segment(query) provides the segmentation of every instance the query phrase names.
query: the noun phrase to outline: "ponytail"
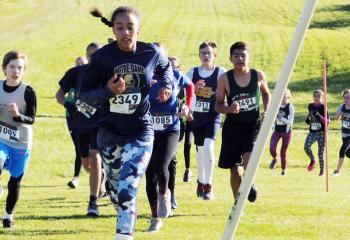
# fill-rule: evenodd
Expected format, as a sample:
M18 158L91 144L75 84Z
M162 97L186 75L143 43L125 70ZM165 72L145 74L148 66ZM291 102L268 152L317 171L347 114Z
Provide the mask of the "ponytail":
M96 7L94 8L90 11L91 15L97 18L100 18L101 22L107 25L108 27L112 27L113 23L112 25L112 22L107 19L108 18L103 17L101 10L98 8Z

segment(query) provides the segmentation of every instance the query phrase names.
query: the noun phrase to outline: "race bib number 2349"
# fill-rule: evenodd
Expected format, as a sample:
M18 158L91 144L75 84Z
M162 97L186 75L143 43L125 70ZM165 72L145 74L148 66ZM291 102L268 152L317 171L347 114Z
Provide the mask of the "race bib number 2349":
M141 93L131 93L129 94L119 94L114 97L110 99L110 112L117 113L126 114L130 114L134 113L141 101Z

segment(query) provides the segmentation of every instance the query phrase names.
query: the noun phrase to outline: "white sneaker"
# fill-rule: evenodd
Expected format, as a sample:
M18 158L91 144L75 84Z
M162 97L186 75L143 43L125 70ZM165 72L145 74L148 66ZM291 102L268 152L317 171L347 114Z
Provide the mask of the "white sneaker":
M335 170L333 174L333 176L338 177L336 176L340 176L340 172L337 170Z
M171 212L171 194L168 188L165 194L166 195L162 195L158 193L158 200L157 205L158 203L157 210L158 217L163 218L168 218Z
M133 240L133 237L128 235L117 233L115 236L115 240Z
M162 228L163 224L162 220L159 218L152 218L150 222L150 225L147 231L151 233L160 232L158 231Z
M78 187L78 177L74 177L71 181L69 181L67 185L71 188L74 189Z

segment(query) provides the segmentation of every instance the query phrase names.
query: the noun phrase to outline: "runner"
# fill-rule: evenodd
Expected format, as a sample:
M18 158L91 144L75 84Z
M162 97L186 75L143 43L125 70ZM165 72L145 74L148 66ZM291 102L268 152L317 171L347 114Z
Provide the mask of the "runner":
M178 70L174 67L173 71L174 77L172 83L173 92L169 100L165 102L160 102L157 95L160 88L159 81L152 86L150 93L151 112L153 120L153 125L155 133L155 137L153 145L153 150L149 166L146 172L146 186L147 194L152 214L151 222L148 231L151 232L159 231L162 226L162 222L160 218L167 218L172 212L172 205L175 201L174 189L175 185L175 175L176 169L173 157L176 153L180 134L180 122L178 114L186 118L189 112L192 99L194 92L194 87L191 81ZM178 101L177 96L180 89L186 89L187 101L182 107L180 113L178 113ZM157 44L165 56L167 55L164 45ZM171 172L172 177L170 183L170 173ZM159 77L155 75L155 80ZM157 184L158 186L158 194L157 191Z
M3 228L13 228L13 216L15 207L20 195L21 181L27 166L29 159L33 142L32 125L35 121L36 109L36 95L32 87L23 82L23 78L27 65L28 60L26 55L17 51L10 51L3 58L2 68L7 79L0 82L0 176L4 169L8 170L10 174L10 178L8 182L8 192L4 214L2 218ZM4 191L0 185L0 197Z
M342 134L342 141L343 143L340 149L339 154L339 158L337 167L335 171L334 172L334 176L336 176L340 175L340 171L342 167L344 162L345 156L346 155L349 157L348 155L350 147L350 90L345 90L342 95L344 100L343 104L340 105L336 112L336 120L341 120L342 122L342 126L341 130Z
M217 84L217 80L221 74L225 73L226 69L215 66L214 62L216 58L217 47L214 42L203 42L199 47L199 57L201 61L201 66L192 68L188 71L187 75L195 85L195 89L196 99L193 110L193 116L194 120L191 122L195 143L197 147L198 184L197 187L197 196L205 200L214 200L214 194L212 190L212 180L215 158L214 148L216 136L220 126L220 114L215 111L215 107Z
M270 145L270 153L273 158L272 162L270 164L270 169L275 169L277 162L277 146L280 139L282 139L282 144L280 152L281 166L282 170L281 175L284 176L286 175L287 157L287 150L291 140L292 134L292 127L294 120L294 106L290 102L291 96L291 92L288 88L284 94L284 95L275 123L274 127L274 131L271 138Z
M253 146L260 127L260 112L259 110L260 94L262 98L265 112L268 107L270 102L270 94L265 74L264 72L250 68L249 63L250 57L247 44L243 42L235 42L230 49L230 60L235 67L222 75L218 81L218 88L216 106L216 112L225 113L226 117L222 131L222 143L219 162L219 168L230 169L231 176L230 178L231 188L235 198L237 197L237 194L243 175L249 161ZM257 189L253 184L248 197L249 201L254 202L257 197ZM224 101L227 97L227 103Z
M81 158L81 161L84 168L89 174L90 192L90 197L87 212L88 216L96 217L99 216L97 201L100 191L102 174L101 165L101 158L98 151L97 141L96 138L97 131L94 127L94 120L96 117L96 109L84 103L78 103L77 98L78 92L82 83L83 77L87 69L88 65L82 65L68 70L59 83L60 87L56 94L56 98L59 103L66 108L68 115L67 121L68 129L73 133L73 140ZM86 49L86 55L89 62L93 53L101 47L101 45L97 43L90 43ZM72 188L76 188L78 184L78 180L75 175L72 181L67 184ZM74 96L66 100L65 96L69 92ZM77 171L77 166L75 168Z
M304 148L305 152L310 159L310 163L308 167L309 172L313 171L315 166L315 158L312 151L311 147L317 140L318 144L318 153L320 168L319 176L324 176L324 159L325 137L324 139L325 124L326 118L329 126L330 117L327 111L327 119L325 116L323 101L323 90L315 90L313 93L313 100L314 102L308 105L308 115L305 121L309 126L309 133L305 141Z
M112 28L117 40L103 47L95 53L86 72L81 91L81 99L95 106L101 106L101 114L98 120L98 144L111 188L111 199L118 211L116 236L117 240L133 239L134 228L136 219L136 196L139 183L146 170L151 156L154 134L152 120L150 113L149 93L155 71L159 75L158 82L160 88L158 95L160 102L166 102L172 93L172 86L173 72L168 59L160 54L158 49L155 45L137 41L140 30L140 15L135 8L128 6L121 6L114 10L110 20L104 18L98 8L92 11L93 16L100 18L103 23Z

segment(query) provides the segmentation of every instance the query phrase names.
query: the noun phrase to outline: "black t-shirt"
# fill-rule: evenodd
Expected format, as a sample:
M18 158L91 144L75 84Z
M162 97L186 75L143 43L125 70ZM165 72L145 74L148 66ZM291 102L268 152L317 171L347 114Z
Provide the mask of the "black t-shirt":
M316 105L312 103L308 105L308 109L309 115L306 119L305 121L308 125L309 123L309 131L312 132L317 132L324 131L325 129L325 123L320 120L323 116L325 119L324 104ZM329 113L327 111L327 118L324 120L327 121L329 117Z
M35 120L36 111L37 105L36 94L34 90L31 86L27 85L26 89L25 90L24 97L26 104L26 110L25 114L20 114L20 116L18 117L13 117L14 121L23 123L28 124L33 124ZM22 83L16 86L10 86L6 85L6 80L3 86L3 90L8 93L11 93L15 91Z

